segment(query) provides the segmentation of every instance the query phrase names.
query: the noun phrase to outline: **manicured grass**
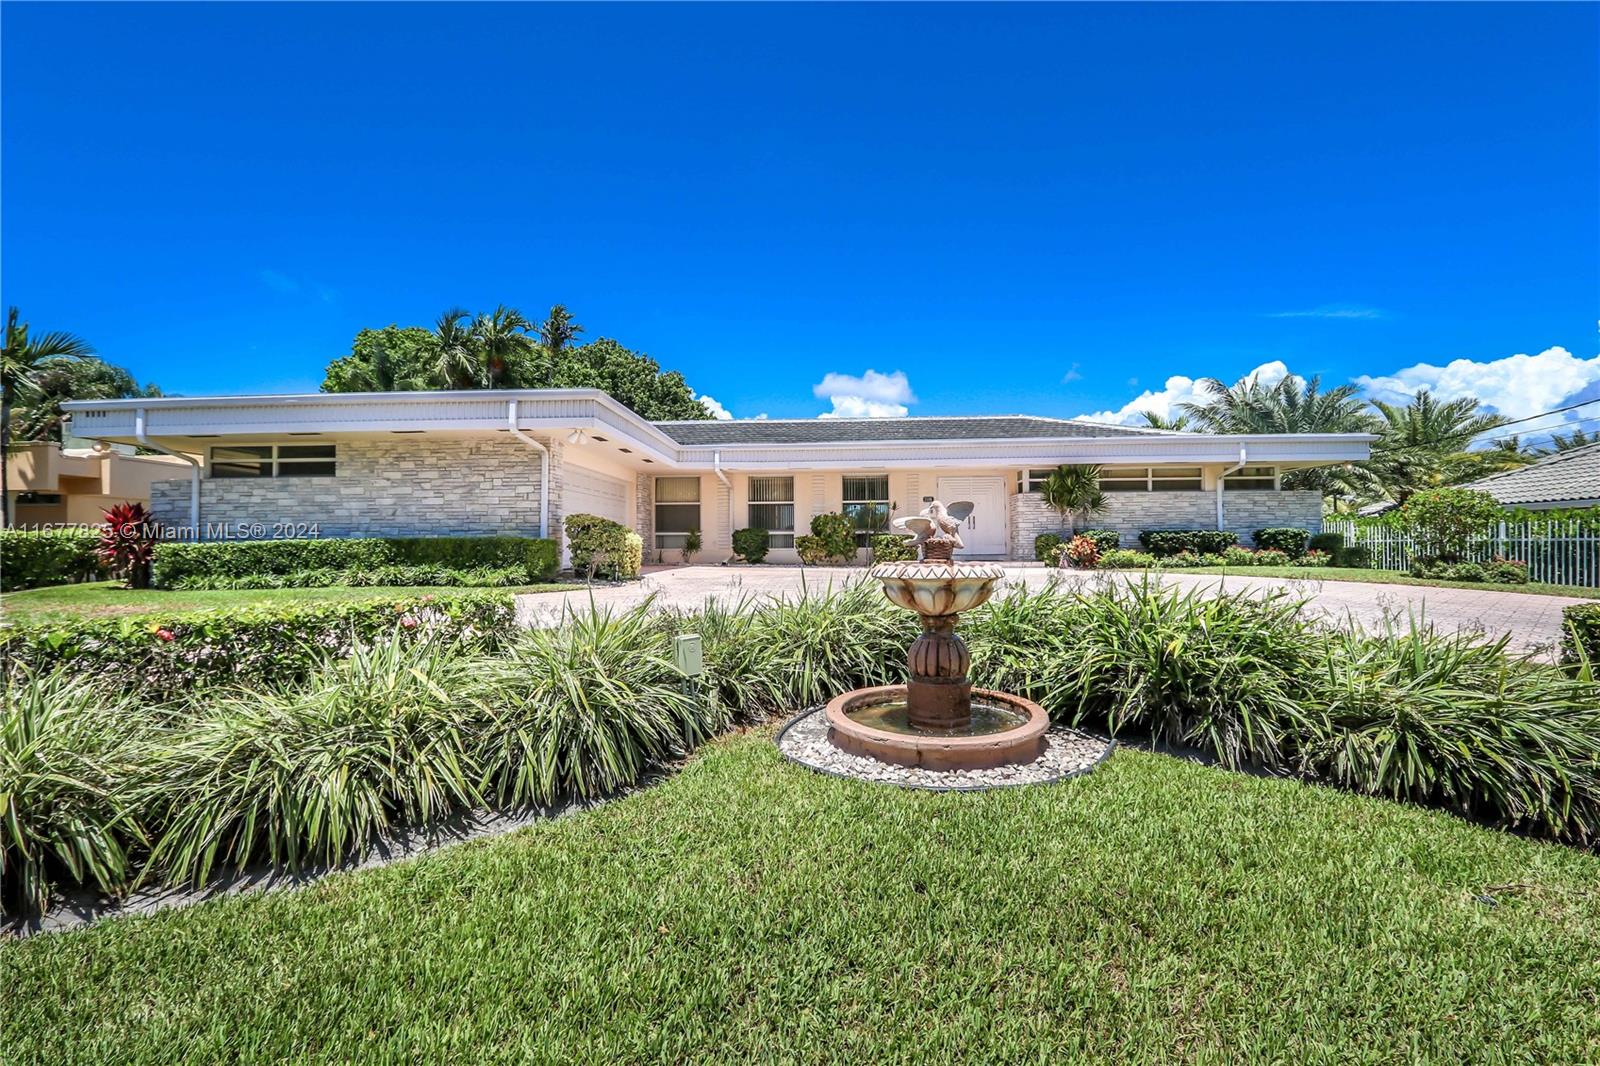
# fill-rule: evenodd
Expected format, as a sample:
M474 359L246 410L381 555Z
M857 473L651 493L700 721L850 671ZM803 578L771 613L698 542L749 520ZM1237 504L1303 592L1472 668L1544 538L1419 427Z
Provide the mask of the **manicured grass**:
M1373 569L1322 567L1215 566L1169 569L1167 573L1191 573L1199 575L1251 576L1326 581L1362 582L1384 584L1468 589L1594 599L1600 599L1600 589L1578 586L1532 583L1525 585L1502 585L1477 582L1461 582L1416 578L1401 572Z
M1485 1061L1595 1061L1600 1051L1600 857L1476 827L1443 814L1288 781L1260 779L1123 749L1093 775L1065 784L971 795L910 792L816 775L781 760L765 731L715 742L666 783L599 809L381 870L335 876L305 890L219 900L196 907L0 946L0 1062L84 1062L246 1059L489 1061Z
M299 603L392 599L425 594L443 595L474 591L457 586L441 587L351 587L200 591L130 590L118 582L94 582L17 591L0 596L0 613L6 621L20 622L79 617L106 617L157 612L241 606L246 604ZM491 590L517 593L571 590L571 584L548 583Z

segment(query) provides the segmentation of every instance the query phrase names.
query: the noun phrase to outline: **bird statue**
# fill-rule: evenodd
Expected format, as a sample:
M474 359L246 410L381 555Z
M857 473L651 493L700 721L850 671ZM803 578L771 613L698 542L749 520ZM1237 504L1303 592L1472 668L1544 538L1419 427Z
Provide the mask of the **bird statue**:
M892 526L912 539L912 546L918 549L920 561L952 561L954 549L966 547L960 535L961 524L973 513L975 505L969 501L958 502L948 506L935 499L920 514L893 519Z

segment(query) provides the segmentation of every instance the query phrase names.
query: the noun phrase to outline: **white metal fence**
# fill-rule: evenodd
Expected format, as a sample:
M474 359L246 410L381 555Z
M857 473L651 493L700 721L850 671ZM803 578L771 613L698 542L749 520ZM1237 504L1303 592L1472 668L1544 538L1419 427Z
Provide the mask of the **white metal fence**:
M1499 557L1526 562L1531 581L1600 588L1600 524L1592 519L1533 519L1498 523L1473 541L1467 557L1477 562ZM1322 531L1343 533L1346 545L1362 545L1371 553L1372 567L1388 570L1409 570L1415 545L1410 535L1403 530L1382 526L1360 526L1348 519L1323 519Z

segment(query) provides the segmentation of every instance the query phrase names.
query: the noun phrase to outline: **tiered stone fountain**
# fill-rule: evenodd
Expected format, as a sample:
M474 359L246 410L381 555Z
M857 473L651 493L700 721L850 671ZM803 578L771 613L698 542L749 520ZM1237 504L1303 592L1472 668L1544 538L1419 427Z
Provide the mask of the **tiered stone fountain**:
M825 708L830 742L846 752L904 766L938 770L975 770L1032 762L1044 751L1049 719L1042 707L1017 695L973 688L968 676L970 653L955 629L961 613L985 603L1004 574L998 566L956 563L952 553L963 545L959 528L971 510L971 504L944 505L936 500L919 515L895 520L894 526L912 538L919 551L919 561L883 564L871 570L891 601L920 615L924 633L909 648L910 683L853 690L833 699Z

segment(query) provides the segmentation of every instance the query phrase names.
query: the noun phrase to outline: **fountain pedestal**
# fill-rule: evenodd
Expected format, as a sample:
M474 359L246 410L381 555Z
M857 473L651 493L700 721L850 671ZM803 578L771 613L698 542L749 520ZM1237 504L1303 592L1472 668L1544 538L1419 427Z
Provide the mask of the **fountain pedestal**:
M1039 705L1014 694L974 689L968 675L971 660L967 645L955 631L960 614L987 601L1005 572L993 565L955 563L952 550L961 546L959 527L972 505L956 504L948 512L936 501L922 515L895 521L898 527L915 531L921 561L879 565L870 573L881 582L888 600L919 615L923 632L908 648L908 684L855 690L836 697L826 708L830 742L845 751L890 763L940 770L981 769L1031 762L1042 753L1050 719Z

